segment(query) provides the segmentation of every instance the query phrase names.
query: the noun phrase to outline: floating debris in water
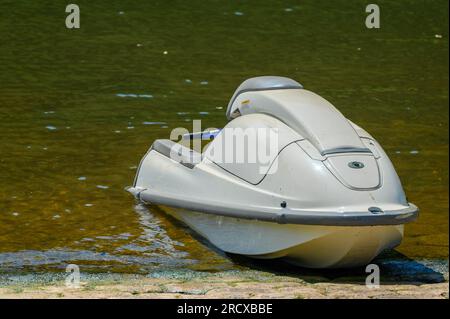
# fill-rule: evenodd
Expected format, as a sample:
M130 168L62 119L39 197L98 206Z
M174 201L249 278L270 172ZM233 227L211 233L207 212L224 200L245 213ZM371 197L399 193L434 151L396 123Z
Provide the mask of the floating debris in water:
M100 185L96 185L97 188L102 189L108 189L109 187L110 186Z
M114 238L111 236L97 236L94 238L104 240L110 240Z
M435 38L439 38L438 39L442 38L442 35L440 34L435 34Z
M220 106L218 107L215 108L219 110L220 110L224 108Z
M134 126L128 126L127 129L134 129Z
M166 55L168 54L168 51L163 51L163 54Z
M77 178L79 179L77 180L84 181L87 179L85 176L81 176Z
M72 210L68 209L63 210L67 213L71 213L71 211Z
M208 85L209 84L208 81L202 81L201 80L200 85Z
M149 94L142 94L124 93L117 93L116 96L118 97L127 98L125 97L140 98L153 98L153 95Z
M138 47L142 47L143 45L139 43L135 45Z
M49 125L45 127L49 130L56 130L58 129L54 126Z
M44 150L48 150L48 148L46 147L41 148Z
M177 112L177 115L186 115L190 114L190 112Z
M144 125L164 125L168 123L163 122L157 122L145 121L141 123Z
M129 169L133 170L137 169L137 166L130 166Z
M361 48L359 47L358 46L357 51L361 51Z
M168 126L167 125L163 125L163 126L160 127L162 128L168 128Z
M208 115L209 113L210 112L206 112L202 111L203 112L198 112L199 115Z
M119 11L118 13L119 15L123 15L124 13L124 11Z
M17 212L13 212L12 215L14 216L18 216L21 215Z
M185 79L185 83L190 83L188 84L192 83L192 80L189 79Z
M394 153L398 154L401 154L401 151L397 151Z
M285 8L284 11L287 12L291 12L294 10L291 8Z
M29 145L25 148L29 149L33 148Z
M83 206L87 207L91 207L94 205L92 204L88 203Z
M121 131L120 130L116 130L113 132L117 133L121 133Z
M52 219L59 219L61 216L57 214L53 216Z
M239 16L243 16L244 14L244 13L239 11L235 11L234 14L234 15Z
M53 114L56 112L54 111L44 111L44 114Z
M420 152L417 150L412 150L411 149L410 154L417 154Z
M66 129L71 129L71 127L70 126L66 126Z

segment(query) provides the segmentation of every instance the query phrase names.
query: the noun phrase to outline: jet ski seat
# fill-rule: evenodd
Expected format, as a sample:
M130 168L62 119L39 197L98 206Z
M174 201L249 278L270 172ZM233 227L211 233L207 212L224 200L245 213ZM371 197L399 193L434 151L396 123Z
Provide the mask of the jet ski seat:
M263 76L245 80L238 88L229 103L226 114L228 119L232 120L240 116L253 113L268 114L282 121L310 142L323 155L339 153L370 153L348 120L328 101L316 94L303 88L301 84L289 78L273 76Z
M155 140L151 148L153 150L191 169L193 169L197 164L201 162L202 156L201 154L189 148L182 145L171 140L165 139L159 139Z

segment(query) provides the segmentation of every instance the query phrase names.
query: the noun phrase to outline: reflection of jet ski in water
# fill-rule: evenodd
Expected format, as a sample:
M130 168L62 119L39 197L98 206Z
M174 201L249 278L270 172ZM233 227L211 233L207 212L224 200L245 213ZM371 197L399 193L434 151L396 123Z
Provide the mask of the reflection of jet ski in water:
M299 265L316 268L357 266L368 263L382 251L399 245L403 236L403 224L413 221L418 216L418 208L407 201L399 179L387 155L372 136L348 120L326 100L302 87L299 83L284 77L258 77L247 80L239 87L229 103L226 115L230 121L217 135L202 155L170 140L156 140L141 162L134 184L129 189L140 201L172 207L169 214L184 222L223 251L258 258L285 258ZM217 160L215 149L224 148L226 138L225 129L263 128L276 129L278 151L269 158L271 165L266 166L251 162L237 163ZM255 144L265 143L267 136L260 137L257 132ZM236 130L237 138L242 130ZM272 165L276 161L276 171Z

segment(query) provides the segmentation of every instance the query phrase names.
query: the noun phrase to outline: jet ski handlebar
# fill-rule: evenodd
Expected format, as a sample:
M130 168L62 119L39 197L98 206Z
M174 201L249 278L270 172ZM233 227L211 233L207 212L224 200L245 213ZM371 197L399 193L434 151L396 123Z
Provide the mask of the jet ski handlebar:
M214 138L220 133L221 129L216 129L214 130L204 131L200 132L196 132L184 134L182 137L183 140L191 140L196 139L209 140Z

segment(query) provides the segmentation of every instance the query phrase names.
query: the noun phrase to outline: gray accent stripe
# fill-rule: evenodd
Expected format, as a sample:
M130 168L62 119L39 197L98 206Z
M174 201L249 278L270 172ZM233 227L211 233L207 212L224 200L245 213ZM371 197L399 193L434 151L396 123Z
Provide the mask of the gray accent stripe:
M245 89L238 91L240 92L235 93L235 96L233 96L229 103L228 109L227 110L226 115L229 120L231 120L231 116L230 111L231 113L231 107L236 99L238 98L238 96L244 93L248 92L267 91L279 90L296 89L303 89L303 87L301 86L287 86L283 87L266 88L256 89Z
M303 89L303 86L299 83L289 78L277 76L261 76L257 77L250 78L241 83L234 93L227 107L226 115L229 120L232 120L231 113L231 109L232 105L237 97L241 94L246 92L259 91L273 90L292 89Z
M368 211L340 212L327 212L309 211L298 209L275 207L259 207L255 205L245 205L227 202L225 206L223 202L215 202L204 198L190 198L183 196L176 196L176 197L149 189L138 191L131 187L129 191L134 194L139 200L150 203L159 204L182 209L209 214L246 219L252 219L283 224L325 225L328 226L364 226L387 225L398 225L408 223L414 221L418 216L419 209L415 205L411 203L403 209L374 214Z
M346 153L372 153L370 149L368 148L364 148L346 147L339 147L341 148L336 148L323 151L321 153L322 156L333 154Z

